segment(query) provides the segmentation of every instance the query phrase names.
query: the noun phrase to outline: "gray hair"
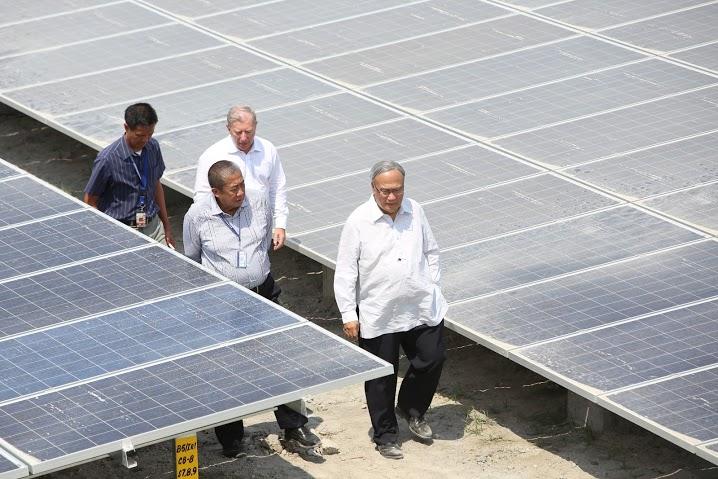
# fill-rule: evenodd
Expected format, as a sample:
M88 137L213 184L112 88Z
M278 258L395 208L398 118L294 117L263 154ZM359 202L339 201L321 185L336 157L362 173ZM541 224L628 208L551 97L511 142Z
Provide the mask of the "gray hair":
M398 163L394 161L387 160L383 160L376 163L372 166L370 174L372 183L376 176L383 173L396 170L400 172L403 178L406 174L404 168Z
M233 122L237 121L241 121L242 116L246 114L251 115L254 124L256 125L257 121L256 114L254 110L250 106L242 105L232 106L228 112L227 117L227 126L230 126Z
M227 160L222 160L215 163L209 168L208 175L208 180L211 188L222 189L226 183L227 179L232 175L239 173L241 174L241 170L237 164Z

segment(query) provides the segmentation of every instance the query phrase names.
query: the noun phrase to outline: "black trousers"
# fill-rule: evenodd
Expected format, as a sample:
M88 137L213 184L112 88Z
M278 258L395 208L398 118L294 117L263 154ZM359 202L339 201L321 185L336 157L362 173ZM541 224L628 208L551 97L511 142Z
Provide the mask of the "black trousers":
M398 441L398 426L394 406L398 373L399 347L403 349L409 361L410 365L402 382L397 402L398 407L408 415L415 417L422 417L429 408L438 384L446 354L442 320L437 326L422 325L405 332L391 333L369 339L359 338L359 345L367 351L394 365L394 374L365 382L365 390L367 405L373 428L373 441L379 445Z
M284 405L280 405L274 412L278 425L282 429L289 429L302 427L308 422L308 418L292 409ZM233 440L241 440L244 435L243 420L233 422L215 427L215 433L219 442L224 447L231 447ZM277 298L281 294L281 290L274 280L270 272L264 284L251 289L267 299L277 302Z

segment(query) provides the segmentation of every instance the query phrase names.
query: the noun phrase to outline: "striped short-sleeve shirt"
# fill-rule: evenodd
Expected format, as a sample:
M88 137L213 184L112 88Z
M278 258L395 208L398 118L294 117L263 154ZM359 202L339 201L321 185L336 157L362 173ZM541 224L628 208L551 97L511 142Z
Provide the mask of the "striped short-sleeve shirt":
M99 197L98 209L117 220L133 220L138 206L141 187L140 175L144 167L140 156L131 151L123 136L99 152L94 162L91 176L84 191L88 194ZM148 161L147 182L147 189L145 201L145 211L149 219L157 214L159 208L154 199L156 184L164 172L165 166L159 144L153 137L143 148L143 155L147 156Z

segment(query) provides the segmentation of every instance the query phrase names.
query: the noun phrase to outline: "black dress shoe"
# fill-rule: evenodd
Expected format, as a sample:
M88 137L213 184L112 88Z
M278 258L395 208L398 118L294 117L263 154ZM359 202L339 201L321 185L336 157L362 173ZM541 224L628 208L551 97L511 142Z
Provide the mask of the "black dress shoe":
M228 445L223 445L222 455L229 458L235 458L240 454L241 450L241 442L238 440L234 440Z
M393 442L391 442L384 444L377 444L376 448L383 457L390 459L403 459L403 453L401 449L398 444Z
M415 438L423 442L430 442L433 438L433 433L431 428L423 416L417 417L410 416L398 406L397 406L395 410L398 415L407 421L409 430Z
M285 429L284 433L284 437L285 441L293 440L300 444L301 446L306 447L311 447L319 445L322 441L318 437L307 428L305 426L300 428L293 428Z

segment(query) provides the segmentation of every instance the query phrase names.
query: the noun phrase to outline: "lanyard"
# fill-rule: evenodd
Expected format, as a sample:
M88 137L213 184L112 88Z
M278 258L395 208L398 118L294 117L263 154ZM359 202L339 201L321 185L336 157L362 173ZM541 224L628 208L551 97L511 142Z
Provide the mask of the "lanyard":
M221 215L220 217L224 223L236 237L237 237L241 245L241 239L240 232L234 228L224 215ZM240 226L241 224L241 219L240 221Z
M135 155L131 155L131 161L132 165L140 180L140 194L138 198L138 205L142 211L145 206L145 195L147 191L147 176L149 168L148 159L145 148L144 147L140 155L140 159L142 163L142 171L139 170L135 162Z

